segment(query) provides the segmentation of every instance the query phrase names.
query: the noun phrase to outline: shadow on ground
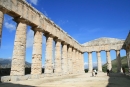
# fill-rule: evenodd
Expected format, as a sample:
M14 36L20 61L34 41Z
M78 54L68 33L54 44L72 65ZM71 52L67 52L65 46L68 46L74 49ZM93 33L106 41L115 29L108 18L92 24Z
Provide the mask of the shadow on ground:
M0 87L34 87L36 86L31 86L18 84L8 83L0 83Z
M109 76L109 82L107 86L105 87L130 87L130 76L125 75L121 73L111 73Z

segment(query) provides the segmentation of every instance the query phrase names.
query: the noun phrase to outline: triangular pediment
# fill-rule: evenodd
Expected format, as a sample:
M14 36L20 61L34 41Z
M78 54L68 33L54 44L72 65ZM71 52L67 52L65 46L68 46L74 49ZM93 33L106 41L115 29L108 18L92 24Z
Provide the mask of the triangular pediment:
M105 45L109 44L107 45L114 44L123 44L125 40L115 38L111 38L104 37L100 38L99 38L85 43L81 45L86 46L94 46Z

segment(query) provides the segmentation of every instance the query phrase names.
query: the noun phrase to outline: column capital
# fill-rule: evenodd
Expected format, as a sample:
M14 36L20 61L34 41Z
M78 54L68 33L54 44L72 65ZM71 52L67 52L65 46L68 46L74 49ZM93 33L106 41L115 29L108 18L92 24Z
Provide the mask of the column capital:
M54 37L54 41L58 42L62 42L62 40L55 38Z
M96 51L96 53L100 53L102 51Z
M64 41L60 42L63 44L61 45L69 45Z
M46 37L50 37L54 38L56 36L51 35L53 34L48 33L44 33L45 38Z
M121 50L115 50L116 52Z
M93 52L89 52L87 53L91 53Z
M67 47L72 49L73 47L69 45L69 46Z
M43 31L42 28L38 27L40 26L34 26L36 27L32 27L31 30L36 31L42 32Z
M76 51L76 50L73 46L72 49Z
M86 52L81 52L81 54L84 54Z
M29 21L25 19L24 19L21 17L17 17L12 20L18 23L22 22L21 23L29 24Z
M2 14L5 14L9 12L9 10L7 10L4 8L0 8L0 11L4 13Z
M106 50L106 52L110 52L110 50Z

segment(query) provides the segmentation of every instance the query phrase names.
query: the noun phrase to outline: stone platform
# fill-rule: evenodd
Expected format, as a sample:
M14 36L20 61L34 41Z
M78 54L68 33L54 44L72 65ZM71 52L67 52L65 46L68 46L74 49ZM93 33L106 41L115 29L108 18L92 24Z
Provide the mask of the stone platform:
M110 78L108 75L107 77L105 72L104 74L97 75L97 77L93 77L89 74L76 75L62 76L57 77L57 76L50 77L46 77L38 79L31 79L24 81L11 82L7 83L0 83L0 87L129 87L130 85L130 77L127 76L122 74L117 73L111 74Z

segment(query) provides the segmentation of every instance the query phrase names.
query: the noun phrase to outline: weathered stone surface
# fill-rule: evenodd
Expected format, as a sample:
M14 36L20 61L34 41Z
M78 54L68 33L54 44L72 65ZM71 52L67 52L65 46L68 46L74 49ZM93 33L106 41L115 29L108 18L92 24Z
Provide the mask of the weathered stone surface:
M84 65L84 56L82 52L81 55L81 62L82 60L81 65L81 73L85 73L84 68L85 70Z
M55 46L55 54L54 67L54 73L59 73L59 75L62 71L61 66L61 42L57 40Z
M98 72L102 72L102 64L101 59L100 52L97 52L97 58L98 68Z
M53 73L53 64L52 60L53 54L53 38L51 36L47 36L46 39L46 49L45 62L45 74L49 74Z
M3 12L0 11L0 46L1 44L2 32L2 28L4 16Z
M130 74L130 49L127 49L126 52L127 60L129 72Z
M118 72L122 71L121 70L121 64L119 50L123 48L130 49L130 33L128 36L125 42L123 40L112 38L100 38L86 43L82 45L81 45L74 39L70 36L52 21L46 17L41 13L27 3L26 0L0 0L0 7L5 9L3 11L1 8L0 15L0 40L1 38L2 30L3 18L3 14L1 11L5 12L6 9L6 13L12 16L13 17L20 17L21 21L18 25L17 29L16 34L14 45L13 57L11 69L11 79L12 81L16 81L22 79L26 79L28 78L20 75L24 75L25 69L25 63L26 43L26 25L27 23L28 24L33 27L37 27L36 31L35 32L33 48L32 63L32 73L31 71L32 76L29 78L40 78L40 75L36 75L42 73L42 64L41 59L42 61L42 32L46 35L48 33L52 36L47 36L46 47L46 51L45 72L45 76L52 76L53 70L52 58L53 56L53 38L57 38L61 41L60 42L56 42L55 55L55 63L54 68L55 76L58 72L60 76L62 71L63 76L64 74L73 73L77 73L84 72L84 67L83 54L80 52L88 52L89 58L89 72L93 71L92 70L92 56L91 52L95 51L97 52L98 64L98 71L102 71L101 63L101 59L99 51L103 50L107 51L107 59L108 67L106 67L110 70L112 68L111 63L110 54L107 50L118 50L116 53L117 55ZM129 69L130 67L130 54L127 54L128 63ZM61 53L61 43L64 42L62 49L62 56ZM26 21L26 24L21 22L25 21L24 22ZM9 79L8 76L7 79ZM68 50L67 48L68 45ZM72 50L73 47L73 52Z
M81 53L79 51L78 63L78 73L81 73L82 69L81 71L82 67L82 62Z
M62 73L64 74L68 74L68 64L67 51L67 45L65 44L63 44L62 49Z
M76 67L75 62L76 64L75 59L75 53L76 51L73 47L72 56L72 73L74 74L76 70L75 67Z
M93 67L92 62L92 53L90 52L88 52L88 72L92 72Z
M26 46L26 24L20 22L20 24L19 22L17 28L16 33L14 45L13 56L12 60L11 71L10 75L24 75L25 73L25 60Z
M123 44L124 42L124 40L122 40L114 38L110 38L102 37L103 38L96 39L89 42L82 44L85 46L100 46L105 45L108 44L106 45L113 44Z
M114 38L104 38L106 37L102 38L96 39L95 40L82 44L83 46L83 52L87 52L100 51L114 50L119 50L123 48L122 45L123 47L124 41L125 40L122 40Z
M81 72L80 71L81 65L80 67L81 63L80 65L81 62L80 57L80 53L81 52L77 51L77 64L76 62L77 66L77 73Z
M58 37L56 36L58 35L59 37L58 38L63 41L64 41L68 44L69 44L73 47L81 51L82 51L81 45L74 39L70 36L57 25L51 20L48 18L43 14L34 8L35 7L30 6L30 4L27 4L29 3L25 1L27 0L4 0L6 1L0 0L1 4L0 2L0 6L5 8L6 11L7 9L7 14L9 14L9 16L11 12L11 17L12 16L16 17L20 16L27 21L28 21L28 23L32 26L36 26L40 27L39 30L44 30L44 32L48 32L54 36ZM75 47L74 45L75 43Z
M121 64L120 55L120 51L118 50L116 50L116 54L117 66L117 72L121 72Z
M22 76L2 76L1 78L1 82L9 82L12 81L10 82L21 81L31 79L31 75L26 75Z
M69 47L68 50L68 70L69 74L72 74L72 47Z
M78 59L78 51L76 49L75 54L75 73L78 73L78 67L79 69L78 62L79 62Z
M33 31L35 32L34 35L34 39L33 48L32 61L31 74L33 75L37 74L41 74L42 72L42 36L43 36L42 32L38 31Z
M1 78L1 82L7 82L11 81L11 77L9 76L2 76Z
M37 75L39 74L35 75L31 75L30 79L37 79L41 78L41 75Z
M106 51L107 64L107 69L111 70L112 68L111 59L110 55L110 51Z

